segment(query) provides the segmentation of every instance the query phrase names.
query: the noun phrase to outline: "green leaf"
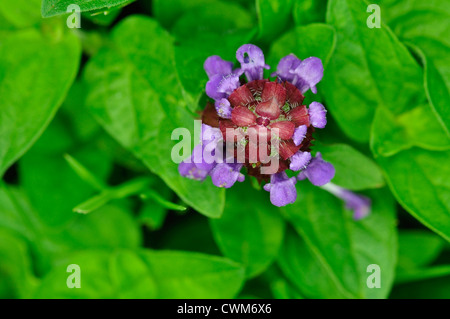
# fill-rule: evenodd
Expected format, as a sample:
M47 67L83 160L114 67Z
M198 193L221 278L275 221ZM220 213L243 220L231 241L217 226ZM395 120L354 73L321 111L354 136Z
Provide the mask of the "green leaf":
M193 121L182 98L183 94L179 84L174 66L174 53L171 37L156 22L148 18L134 16L125 20L114 29L112 39L114 44L111 48L103 50L89 62L84 75L88 88L87 104L91 112L108 133L120 142L122 146L129 150L152 171L163 179L165 183L177 193L185 203L193 207L201 213L211 217L217 217L222 214L224 202L224 190L213 187L210 181L202 182L194 181L180 176L176 165L171 158L171 151L174 144L171 140L172 129L183 127L193 132Z
M325 160L333 164L335 168L336 172L335 176L332 181L333 183L345 188L352 190L361 190L375 188L379 188L384 186L384 179L381 171L375 162L349 145L345 144L335 144L333 145L318 145L313 148L317 151L320 152Z
M279 210L271 206L266 192L255 190L247 183L234 186L227 194L227 199L224 213L220 219L210 220L211 227L216 241L222 252L225 256L245 266L246 272L247 277L253 277L264 271L273 261L277 255L283 239L284 229L285 225Z
M401 114L396 115L388 109L384 107L379 107L376 111L372 127L372 134L370 142L373 153L377 156L391 156L402 150L408 149L415 146L430 150L448 150L450 147L450 138L444 130L428 104L425 104L420 106L413 108Z
M450 299L450 291L448 288L450 285L450 275L449 276L436 278L398 285L395 286L390 296L391 299Z
M56 226L65 224L73 218L72 208L93 194L96 189L88 184L77 175L64 159L63 154L65 150L59 153L53 154L42 153L37 149L33 148L19 161L19 167L20 179L23 186L33 205L39 213L40 218L47 224L51 226ZM90 170L95 171L100 179L106 178L110 172L112 163L105 153L98 150L92 145L88 145L74 152L73 155L81 160ZM44 137L43 141L39 140L36 145L38 146L48 140ZM43 136L47 134L46 130Z
M372 213L361 221L352 220L352 212L345 209L342 202L328 193L306 182L298 183L299 198L295 204L288 206L284 209L296 231L300 234L301 238L288 236L285 246L279 256L279 263L285 274L307 298L386 298L393 281L397 254L397 236L394 217L394 202L386 190L372 191L368 193L372 200ZM365 283L369 275L366 268L373 263L381 267L381 289L369 289Z
M44 277L41 284L34 293L34 298L47 298L83 299L100 298L104 299L119 298L129 298L133 299L142 298L148 299L155 298L157 294L157 289L154 276L139 255L133 252L120 250L115 252L111 252L91 250L87 250L72 254L60 259L50 273ZM67 285L68 278L72 273L67 271L67 267L73 264L78 265L80 269L80 288L69 288Z
M398 271L399 271L417 268L425 266L429 264L436 259L444 247L445 240L427 231L409 230L404 230L399 233L399 246Z
M256 10L258 15L259 29L259 39L265 43L269 43L277 37L281 33L285 30L291 21L292 17L291 14L293 6L295 2L294 0L256 0Z
M438 38L441 42L450 44L450 40L447 35L450 34L450 26L448 23L450 16L450 2L447 0L431 0L427 1L415 0L378 0L382 11L382 18L385 19L392 29L400 38L410 40L420 37Z
M202 6L207 7L213 5L219 1L212 0L192 0L188 1L180 0L153 0L152 3L152 11L155 17L162 26L167 27L172 27L175 22L186 12L193 8Z
M41 0L3 0L0 9L0 15L1 15L16 28L23 28L28 27L39 24L41 20L40 10Z
M378 157L376 160L385 172L387 182L395 197L405 209L426 226L450 241L450 198L447 196L450 189L450 182L448 178L450 175L450 151L441 152L424 150L419 148L412 148L407 150L400 152L390 157Z
M26 242L19 238L14 236L9 232L0 227L0 272L2 280L0 282L0 298L4 299L9 298L27 298L29 291L33 289L37 283L37 278L34 277L32 273L31 260Z
M403 112L412 105L417 105L425 99L422 86L422 72L418 64L386 25L382 24L380 28L368 28L366 22L368 16L366 12L368 4L363 0L330 0L328 5L327 22L334 26L337 32L337 44L336 49L325 72L323 83L327 105L333 116L346 134L353 139L360 142L368 142L371 124L377 106L384 106L396 114Z
M43 132L58 109L75 77L78 68L80 52L80 46L78 41L72 34L56 35L47 34L43 35L34 30L28 30L11 33L0 42L0 54L2 58L0 62L0 103L2 107L0 111L0 176L15 161L24 154Z
M182 299L186 298L193 299L226 299L235 297L241 288L244 280L244 269L237 264L225 258L202 254L177 251L155 251L145 250L140 254L147 264L156 281L159 293L157 298L172 299Z
M327 0L302 0L300 1L296 1L294 6L293 11L294 20L296 25L306 25L310 23L319 22L325 22L326 10L327 4Z
M93 0L89 1L79 0L43 0L42 2L41 13L44 18L46 18L57 15L65 14L69 5L74 4L79 5L81 12L99 10L108 10L115 7L121 7L127 5L135 0Z
M448 136L450 136L450 113L448 107L447 107L450 102L450 60L448 56L450 45L446 45L436 40L427 38L417 38L412 40L414 44L410 45L413 49L421 58L425 67L424 82L426 92L431 106L437 118L442 126L445 130Z

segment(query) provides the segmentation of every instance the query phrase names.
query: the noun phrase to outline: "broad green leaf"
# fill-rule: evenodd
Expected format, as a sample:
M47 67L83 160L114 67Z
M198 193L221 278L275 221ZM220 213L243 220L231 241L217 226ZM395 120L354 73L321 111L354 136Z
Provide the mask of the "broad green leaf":
M2 107L0 111L0 176L15 161L26 152L41 134L55 114L76 75L79 61L80 47L77 39L72 34L65 34L57 38L51 34L42 35L33 29L11 33L0 42L0 54L2 58L0 62L0 103Z
M337 36L337 44L336 49L325 72L323 83L327 105L333 116L346 134L353 139L360 142L368 142L371 124L377 107L383 106L398 114L415 105L422 103L425 98L422 86L422 71L417 63L388 27L382 23L381 28L370 29L365 22L369 14L365 12L368 4L363 0L330 0L328 4L327 22L336 28Z
M81 12L99 10L108 10L115 7L121 7L127 5L135 0L93 0L89 1L79 0L43 0L42 2L41 13L44 18L46 18L57 15L66 14L68 7L72 4L79 5Z
M225 258L203 254L177 251L155 251L145 250L140 254L147 264L156 281L158 289L158 298L173 299L183 299L187 298L192 299L204 298L211 299L225 299L235 297L241 288L244 280L244 269L237 264Z
M444 247L445 241L441 238L430 232L414 230L404 230L399 233L399 245L398 270L407 270L425 266L435 260L441 252Z
M450 139L436 117L428 103L411 109L401 114L396 115L388 109L384 107L380 107L376 110L372 128L370 144L375 155L388 156L393 155L402 150L408 149L415 146L430 150L448 150L450 147Z
M310 23L319 22L325 22L326 11L327 5L327 0L302 0L300 1L296 1L294 6L293 11L294 20L296 25L306 25Z
M294 0L256 0L256 10L258 15L259 33L259 39L265 43L269 43L273 40L282 32L287 28L292 19L292 8L295 2Z
M450 25L447 23L450 18L450 0L431 0L427 1L415 0L377 0L381 8L382 19L385 19L395 33L403 39L411 40L420 37L429 37L438 39L444 43L450 44L450 40L447 35L450 34Z
M76 299L96 298L109 299L114 298L151 299L157 297L157 289L154 276L146 264L139 255L133 252L124 250L120 250L113 252L91 250L87 250L72 254L60 259L49 274L44 277L40 285L34 293L34 298L53 298ZM80 288L69 288L66 282L73 282L68 277L76 273L67 271L69 265L78 265L80 272Z
M0 294L0 298L4 299L9 298L27 298L30 290L37 284L37 280L32 273L30 254L26 242L19 238L14 236L9 232L2 228L0 228Z
M397 235L395 225L394 202L386 190L371 191L367 194L372 200L372 210L369 216L359 221L353 221L352 212L345 209L343 203L332 195L306 182L298 183L299 198L295 204L288 206L284 209L289 219L301 238L287 238L286 246L279 256L279 263L286 275L306 297L315 298L386 298L393 281L397 255ZM373 264L379 265L381 269L381 289L370 289L366 284L368 276L367 267Z
M225 256L243 265L246 269L246 273L247 277L253 277L264 271L273 261L277 255L283 239L284 229L285 225L279 210L269 204L268 193L254 190L248 183L237 185L232 189L228 191L224 213L220 219L209 220L215 239L218 245Z
M384 171L389 186L396 198L405 209L426 226L450 241L450 197L448 196L450 188L450 182L448 178L450 175L450 151L441 152L424 150L419 148L413 148L400 152L390 157L381 157L375 158Z
M347 144L334 144L332 145L318 145L313 148L317 151L320 152L325 160L333 164L335 168L336 172L332 182L345 188L352 190L361 190L375 188L379 188L385 185L381 171L374 161Z
M217 217L222 214L224 202L224 191L213 187L210 181L198 182L180 176L176 165L171 158L171 151L174 143L171 139L172 131L176 128L186 128L193 132L193 119L190 115L182 98L183 94L177 79L176 70L174 66L174 53L171 36L154 21L148 18L134 16L125 20L114 29L112 35L113 47L101 51L88 64L84 76L89 91L86 103L93 115L109 134L119 141L122 146L129 150L152 171L160 176L168 186L174 190L184 201L201 213L211 217Z

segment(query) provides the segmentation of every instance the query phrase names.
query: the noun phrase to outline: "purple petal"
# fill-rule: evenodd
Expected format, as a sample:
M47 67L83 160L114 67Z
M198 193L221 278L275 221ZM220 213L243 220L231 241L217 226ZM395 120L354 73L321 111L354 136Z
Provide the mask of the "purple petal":
M231 188L237 180L241 182L244 180L244 175L240 173L241 167L242 169L243 164L235 163L221 163L216 165L210 174L212 179L213 184L218 187Z
M224 76L223 77L217 89L218 93L225 93L227 97L228 96L236 89L241 86L240 85L239 77L236 73L231 73L231 74Z
M323 161L320 153L318 152L315 158L312 159L306 169L300 173L297 179L301 180L305 178L305 177L309 179L312 184L316 186L321 186L329 183L334 176L335 175L335 171L334 167L331 163Z
M316 84L320 82L323 76L323 71L324 71L322 62L319 58L315 57L311 57L302 61L294 71L292 71L295 77L292 83L297 86L302 93L305 93L308 89L312 88L313 93L317 92L316 87L315 89Z
M310 161L311 161L311 154L310 152L306 152L298 151L297 153L293 155L290 159L291 162L289 168L294 171L299 171L305 169Z
M209 78L217 74L222 75L226 75L232 73L232 71L233 63L228 61L223 60L220 56L215 55L213 56L208 57L204 63L204 68Z
M317 128L325 128L325 127L327 123L326 115L327 111L324 106L320 103L316 102L312 102L309 106L308 112L310 117L310 121L313 126Z
M293 71L300 65L301 61L301 60L297 58L294 54L289 54L281 59L277 67L277 71L271 74L272 77L277 76L281 81L285 81L292 82L295 76L292 72Z
M178 169L180 175L191 179L203 181L206 178L209 172L209 170L205 170L198 167L197 166L193 161L192 155L189 159L184 161L179 164Z
M294 177L289 178L285 172L274 174L271 176L271 180L269 184L264 185L264 189L267 191L270 191L270 199L272 204L278 207L285 206L296 201L297 196L297 192L295 186L296 182L296 178Z
M227 99L223 98L224 99L217 100L215 103L215 108L219 116L226 119L231 119L231 115L232 109L230 105L230 103Z
M213 75L207 83L206 86L206 94L211 98L215 100L219 100L223 98L226 98L226 94L222 92L219 92L218 89L223 78L223 75L217 74Z
M252 44L245 44L238 49L236 55L237 60L241 63L241 67L242 71L244 71L248 81L259 80L263 79L263 72L264 68L269 69L270 67L265 64L265 60L263 52L260 48Z
M334 195L339 198L345 201L345 207L350 210L353 210L353 217L355 220L359 220L369 215L371 210L371 201L368 197L354 193L346 189L331 183L321 188L326 190Z
M306 125L302 125L296 128L292 137L294 144L297 146L301 144L305 137L307 132L307 127Z

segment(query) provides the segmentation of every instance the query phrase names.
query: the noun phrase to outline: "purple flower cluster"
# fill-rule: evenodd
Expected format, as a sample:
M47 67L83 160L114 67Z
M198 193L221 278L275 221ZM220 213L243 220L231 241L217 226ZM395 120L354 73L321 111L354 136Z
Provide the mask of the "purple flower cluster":
M201 143L195 147L192 156L178 165L180 174L192 179L203 180L210 175L215 186L229 188L237 181L242 182L245 177L240 171L245 167L248 175L254 176L261 182L266 182L263 188L270 193L270 199L273 205L280 207L295 202L297 195L296 185L297 180L307 179L314 185L321 186L330 182L335 173L334 166L323 160L320 152L313 157L310 149L313 130L326 127L326 109L321 103L313 102L307 107L303 105L304 95L310 88L313 93L317 93L316 85L322 80L324 68L320 59L313 56L302 61L292 54L281 59L274 74L275 82L263 78L264 69L270 69L265 60L262 50L255 45L247 44L237 49L236 58L240 64L239 68L233 69L233 63L225 60L218 56L211 56L204 62L204 68L209 78L206 87L206 93L214 102L216 126L203 124ZM206 148L215 147L220 142L245 145L245 159L252 149L271 149L274 136L279 143L279 149L275 152L271 152L270 156L280 161L279 169L268 174L261 171L266 164L262 161L255 163L238 163L236 154L224 153L220 161L206 161L201 155ZM228 140L224 130L231 128L244 134L251 127L257 132L259 144L255 145L247 139L239 140ZM299 173L296 177L287 177L286 168Z

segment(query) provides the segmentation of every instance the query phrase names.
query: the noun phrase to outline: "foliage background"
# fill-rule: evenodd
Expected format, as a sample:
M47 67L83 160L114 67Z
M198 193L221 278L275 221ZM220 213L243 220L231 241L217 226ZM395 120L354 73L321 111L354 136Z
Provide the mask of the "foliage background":
M450 1L380 0L382 28L369 29L366 24L368 3L362 0L258 0L254 1L176 0L91 0L0 0L0 173L3 177L0 190L0 298L449 298L450 289L450 110ZM299 197L296 203L281 209L271 206L267 194L249 181L226 191L215 188L209 180L201 183L182 178L170 158L171 132L176 127L192 128L192 118L205 104L204 86L207 79L202 67L206 57L216 53L233 62L236 49L249 41L262 47L273 70L280 57L294 52L301 59L314 55L323 59L326 71L317 96L307 95L307 103L319 98L329 110L327 128L317 133L316 149L337 168L334 183L370 197L374 203L371 216L355 223L341 201L306 182L298 182ZM78 3L83 11L81 29L67 29L65 10L70 3ZM68 264L80 264L82 289L69 289L66 285ZM381 289L369 289L366 284L368 264L381 266Z

